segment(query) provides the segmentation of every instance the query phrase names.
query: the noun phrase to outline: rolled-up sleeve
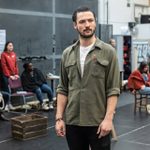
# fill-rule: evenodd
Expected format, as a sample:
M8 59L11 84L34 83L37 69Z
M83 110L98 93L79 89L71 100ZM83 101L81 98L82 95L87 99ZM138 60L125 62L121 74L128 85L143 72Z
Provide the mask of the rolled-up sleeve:
M59 94L59 93L67 96L68 94L68 77L65 67L65 60L66 58L65 53L63 53L61 61L60 70L60 78L59 83L57 88L57 92L56 90L57 94Z
M106 84L107 88L106 86L106 91L107 97L109 97L113 95L117 95L117 97L120 93L120 79L119 66L117 56L115 51L113 50L110 56L110 63L107 69L108 69L107 72Z

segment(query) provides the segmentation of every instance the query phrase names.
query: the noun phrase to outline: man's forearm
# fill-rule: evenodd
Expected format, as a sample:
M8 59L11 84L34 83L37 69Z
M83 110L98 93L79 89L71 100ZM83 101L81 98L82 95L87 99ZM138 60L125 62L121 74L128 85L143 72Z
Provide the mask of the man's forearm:
M63 118L63 115L66 107L67 101L67 96L66 96L62 94L58 94L57 97L57 108L56 115L56 119Z
M107 103L107 108L106 112L105 119L112 120L113 120L113 118L115 111L118 99L118 97L116 96L110 96L109 98L108 96Z

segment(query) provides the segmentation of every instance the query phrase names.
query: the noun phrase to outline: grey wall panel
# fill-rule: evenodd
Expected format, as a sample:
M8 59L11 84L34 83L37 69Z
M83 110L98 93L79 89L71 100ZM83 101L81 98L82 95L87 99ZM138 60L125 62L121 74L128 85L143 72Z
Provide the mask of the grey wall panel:
M18 56L40 55L51 55L52 51L52 30L51 26L52 22L52 19L48 17L43 17L15 15L0 14L0 20L1 20L0 24L0 28L2 29L6 29L7 36L7 40L9 40L13 41L15 46L16 52Z
M59 75L60 75L60 59L56 59L56 66L57 66L56 70L56 74Z
M75 1L71 0L64 0L66 1L62 0L56 0L56 11L57 13L72 14L74 10L75 9L80 6L83 5L89 6L90 7L96 12L97 12L97 8L94 6L97 6L97 2L98 4L97 0L81 0L83 1L79 0L73 0Z
M39 11L48 12L52 12L52 0L0 0L0 8L14 9L25 10Z
M73 24L71 19L66 19L60 18L62 19L56 19L56 52L57 54L61 54L64 49L71 44L72 44L73 39L77 38L77 36L76 32L73 27Z
M71 21L71 16L73 12L77 7L81 5L85 5L91 7L97 14L98 10L97 5L99 0L77 0L73 1L69 0L0 0L0 29L6 29L6 34L7 40L10 40L14 42L15 50L18 56L26 57L31 56L48 56L46 60L32 60L33 64L37 67L41 69L44 73L48 73L50 71L54 73L59 74L59 65L62 52L68 45L72 44L72 41L77 38L77 32L73 28L72 19ZM22 72L22 66L25 61L18 61L20 72ZM53 34L55 34L56 45L53 45ZM56 54L53 53L53 46L55 48ZM56 64L53 66L54 62ZM55 8L51 8L55 6ZM52 12L53 9L53 14Z
M110 38L112 38L113 30L113 26L109 24L99 24L99 36L101 40L107 43L109 42Z
M40 69L43 73L45 75L50 72L52 72L52 60L40 60L42 61L38 60L33 60L31 61L34 66L35 67ZM18 61L19 72L20 76L21 74L24 69L23 68L23 64L26 62L22 61Z

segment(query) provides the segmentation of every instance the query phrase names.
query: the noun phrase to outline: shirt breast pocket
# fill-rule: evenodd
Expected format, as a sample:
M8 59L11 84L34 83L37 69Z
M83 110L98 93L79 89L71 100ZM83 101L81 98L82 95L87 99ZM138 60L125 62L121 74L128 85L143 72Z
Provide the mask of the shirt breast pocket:
M97 78L104 78L105 76L106 69L109 63L108 60L98 60L97 58L97 60L93 62L92 71L92 75Z
M74 78L76 75L77 68L76 63L76 61L69 61L71 62L67 62L65 66L68 76L69 80Z

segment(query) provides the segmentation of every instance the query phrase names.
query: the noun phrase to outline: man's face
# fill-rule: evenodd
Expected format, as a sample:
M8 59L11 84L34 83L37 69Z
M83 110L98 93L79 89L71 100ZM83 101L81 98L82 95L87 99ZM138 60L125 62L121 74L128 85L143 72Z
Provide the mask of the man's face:
M116 42L113 38L111 41L112 48L113 46L115 49L116 45Z
M74 27L79 33L81 38L87 38L85 39L90 38L94 35L96 28L96 23L93 13L89 11L85 12L81 12L77 13L77 18L75 23L74 21Z
M33 70L33 65L34 64L30 63L28 65L28 70L29 72Z

